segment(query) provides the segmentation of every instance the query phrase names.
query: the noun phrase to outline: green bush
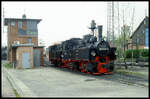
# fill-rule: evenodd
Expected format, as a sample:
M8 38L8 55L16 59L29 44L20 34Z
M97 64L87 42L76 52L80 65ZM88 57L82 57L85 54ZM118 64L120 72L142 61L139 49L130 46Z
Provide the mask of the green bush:
M148 57L149 55L149 50L148 49L145 49L141 50L141 56L144 57Z
M13 67L11 63L4 63L3 66L5 66L7 68L12 68Z
M148 57L149 55L149 50L147 49L138 49L140 50L133 49L135 50L128 50L125 52L126 58L132 58L132 51L133 51L133 58L140 57Z
M140 50L138 50L134 49L133 52L133 58L139 57L140 55L139 56Z
M132 56L132 50L127 50L126 53L126 58L131 58Z

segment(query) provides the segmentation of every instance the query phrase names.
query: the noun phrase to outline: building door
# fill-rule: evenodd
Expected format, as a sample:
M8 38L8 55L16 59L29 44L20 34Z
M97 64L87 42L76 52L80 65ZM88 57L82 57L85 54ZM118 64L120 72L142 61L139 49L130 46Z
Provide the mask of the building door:
M35 49L34 52L34 65L35 67L40 66L40 50L39 49Z
M30 68L30 53L28 52L23 52L22 55L22 68Z

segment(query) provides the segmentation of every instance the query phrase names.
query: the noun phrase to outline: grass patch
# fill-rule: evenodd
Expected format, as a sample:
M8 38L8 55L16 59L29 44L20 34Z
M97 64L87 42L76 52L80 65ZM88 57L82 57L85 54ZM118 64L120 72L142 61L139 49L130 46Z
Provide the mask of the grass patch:
M136 62L136 58L130 59L132 58L126 58L125 61L128 62ZM118 59L119 62L124 62L124 58L119 58L121 59Z
M15 95L17 96L15 97L20 97L20 96L16 90L14 88L11 82L8 78L7 76L7 79L11 86Z
M4 63L3 66L7 68L13 68L13 65L10 63Z
M115 72L118 73L127 75L138 76L145 76L145 75L138 72L128 71L124 69L116 69Z
M133 85L133 83L128 82L127 84L129 85Z
M14 94L15 92L16 97L20 97L20 96L16 90L14 89L13 88Z

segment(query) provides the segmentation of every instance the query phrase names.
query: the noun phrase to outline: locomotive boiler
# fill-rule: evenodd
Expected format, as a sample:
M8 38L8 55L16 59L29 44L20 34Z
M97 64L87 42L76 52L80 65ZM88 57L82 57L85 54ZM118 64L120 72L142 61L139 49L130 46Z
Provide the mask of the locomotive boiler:
M91 28L92 34L88 34L83 36L83 38L72 38L68 40L64 41L60 44L56 44L51 46L49 46L49 61L56 66L63 68L70 68L71 70L85 72L91 74L96 74L94 75L101 74L112 74L114 69L114 61L116 58L116 54L115 56L116 49L115 47L111 47L109 43L105 40L102 37L102 26L97 26L96 28L96 23L92 19L90 30ZM98 29L98 36L97 38L94 34L94 30L97 29Z

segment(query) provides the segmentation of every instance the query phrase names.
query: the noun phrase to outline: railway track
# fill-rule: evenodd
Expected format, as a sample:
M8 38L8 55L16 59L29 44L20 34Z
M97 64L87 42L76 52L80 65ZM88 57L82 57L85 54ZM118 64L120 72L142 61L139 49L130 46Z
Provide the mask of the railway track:
M57 68L53 66L53 65L48 62L46 62L48 67L56 68L57 69L61 70L65 72L68 72L73 73L78 75L89 76L95 79L99 79L100 81L100 79L109 80L122 83L130 84L134 84L142 86L148 86L148 79L146 76L145 78L136 76L123 74L113 72L115 73L111 75L102 75L98 76L90 75L85 73L79 72L73 72L69 70L71 69L63 68Z
M115 73L116 74L110 75L104 75L104 78L102 79L110 80L123 83L135 85L136 84L137 85L144 86L148 86L148 79L136 76L127 75Z
M144 67L148 67L149 63L147 62L142 62L138 63L134 62L135 63L129 62L125 62L127 63L115 63L115 65L120 66L126 66L124 65L131 66L135 66Z

